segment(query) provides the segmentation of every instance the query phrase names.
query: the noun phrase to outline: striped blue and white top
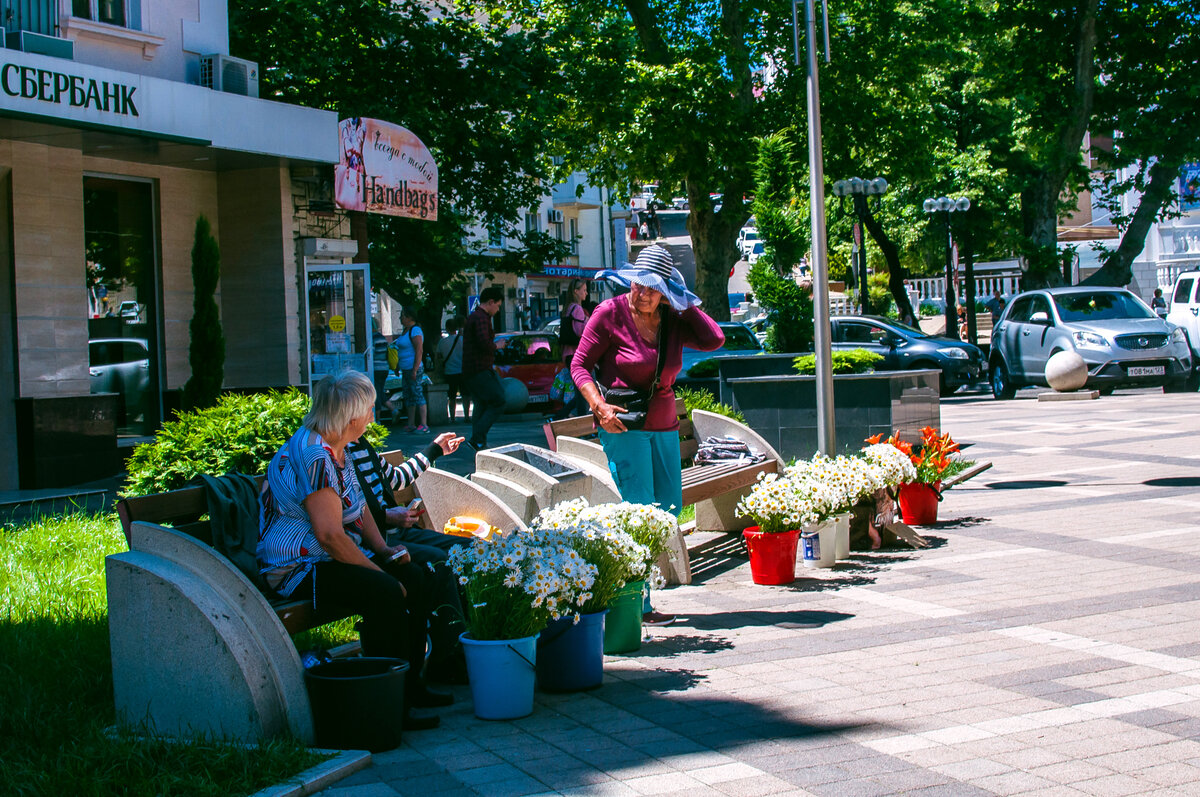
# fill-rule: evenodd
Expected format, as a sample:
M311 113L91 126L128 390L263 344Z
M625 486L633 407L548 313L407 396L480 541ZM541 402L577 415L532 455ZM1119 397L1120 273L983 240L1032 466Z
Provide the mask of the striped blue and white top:
M316 432L302 426L271 460L260 502L260 535L256 553L262 573L268 584L281 596L289 596L318 562L333 560L317 540L309 515L302 503L309 495L327 487L333 487L341 497L343 508L342 520L345 531L368 558L373 554L361 545L361 531L366 504L349 456L340 467L333 458L331 450Z

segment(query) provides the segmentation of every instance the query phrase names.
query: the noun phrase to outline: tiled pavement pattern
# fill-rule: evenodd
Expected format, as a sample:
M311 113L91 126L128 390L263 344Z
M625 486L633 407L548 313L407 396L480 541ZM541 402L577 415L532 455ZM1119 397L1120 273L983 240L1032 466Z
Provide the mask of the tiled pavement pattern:
M808 571L791 587L752 586L747 565L728 538L708 544L699 584L659 593L656 608L680 614L679 625L654 630L638 655L607 659L605 686L586 695L540 695L532 717L502 724L474 720L465 687L438 731L408 734L404 745L324 793L359 797L460 794L731 795L1171 795L1200 794L1200 564L1196 539L1200 473L1198 396L1137 392L1089 402L1037 403L1024 392L1012 403L971 396L943 404L943 426L958 439L975 442L968 455L993 461L994 469L948 493L929 550L863 554L832 571Z

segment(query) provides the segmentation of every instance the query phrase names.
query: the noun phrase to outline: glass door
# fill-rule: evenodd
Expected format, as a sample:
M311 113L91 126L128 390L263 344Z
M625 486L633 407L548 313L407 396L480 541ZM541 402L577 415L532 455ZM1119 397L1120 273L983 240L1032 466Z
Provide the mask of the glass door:
M308 323L308 362L310 386L325 376L349 369L357 370L371 377L373 372L371 329L369 264L318 266L306 265L306 303Z
M151 435L159 423L161 396L158 344L158 287L153 188L150 182L86 176L84 180L85 274L89 343L90 393L114 393L118 395L118 437L135 437Z

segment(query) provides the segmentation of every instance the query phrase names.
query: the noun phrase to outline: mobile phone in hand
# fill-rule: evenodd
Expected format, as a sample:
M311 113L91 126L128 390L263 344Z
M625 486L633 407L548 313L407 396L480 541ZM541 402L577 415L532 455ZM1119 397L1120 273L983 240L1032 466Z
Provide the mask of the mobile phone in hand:
M423 503L422 499L418 497L413 499L407 506L407 510L411 512L420 510Z

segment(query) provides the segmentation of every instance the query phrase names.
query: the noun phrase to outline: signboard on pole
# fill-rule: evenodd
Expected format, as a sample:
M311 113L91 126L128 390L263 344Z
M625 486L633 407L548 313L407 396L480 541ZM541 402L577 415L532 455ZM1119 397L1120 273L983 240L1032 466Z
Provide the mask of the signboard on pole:
M339 122L339 162L335 168L335 198L337 206L343 209L430 220L437 220L438 196L438 179L437 166L428 150L416 135L402 126L373 119L354 117Z

